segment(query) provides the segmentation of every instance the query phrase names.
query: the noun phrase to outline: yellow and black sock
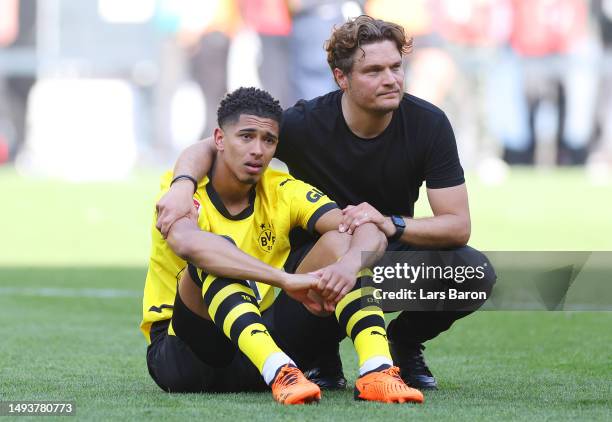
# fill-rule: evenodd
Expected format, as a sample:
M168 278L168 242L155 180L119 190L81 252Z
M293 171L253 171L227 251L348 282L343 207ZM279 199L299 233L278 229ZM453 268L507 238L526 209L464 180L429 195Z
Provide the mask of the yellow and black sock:
M369 272L365 270L359 273L355 287L337 304L335 313L340 326L344 329L353 342L359 358L360 374L364 373L377 368L382 365L391 365L392 361L387 340L384 316L380 307L373 305L374 301L367 301L368 296L372 296L373 287L361 287Z
M246 281L224 278L208 275L203 282L202 293L209 314L216 326L220 328L239 348L253 363L263 375L265 362L275 354L274 362L291 361L288 357L278 360L279 353L286 356L273 340L263 322L253 290Z

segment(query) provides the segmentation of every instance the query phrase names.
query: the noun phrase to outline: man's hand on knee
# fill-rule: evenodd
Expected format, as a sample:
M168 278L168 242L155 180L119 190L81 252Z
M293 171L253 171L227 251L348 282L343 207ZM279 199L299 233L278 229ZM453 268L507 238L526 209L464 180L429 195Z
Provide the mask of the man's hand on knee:
M343 218L338 230L343 233L353 234L357 227L367 223L372 223L376 225L380 231L384 233L388 237L394 233L395 227L392 223L389 217L384 215L371 205L366 202L364 202L356 206L349 205L342 210Z

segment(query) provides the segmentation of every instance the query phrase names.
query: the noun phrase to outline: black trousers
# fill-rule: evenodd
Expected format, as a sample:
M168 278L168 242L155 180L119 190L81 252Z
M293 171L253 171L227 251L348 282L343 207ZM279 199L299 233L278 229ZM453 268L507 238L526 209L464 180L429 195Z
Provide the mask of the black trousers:
M410 347L434 338L451 327L454 322L470 314L482 306L486 299L469 299L462 301L448 301L443 303L434 310L404 311L396 318L389 323L387 330L388 337L401 351L401 347ZM434 285L436 291L443 291L447 293L451 288L461 292L485 292L488 298L496 280L495 270L486 256L481 252L469 246L465 246L460 248L428 252L419 256L425 256L428 264L440 265L447 267L469 266L473 267L484 266L484 278L460 284L446 280L422 280L410 286L414 290L431 290ZM308 234L299 230L293 230L290 236L292 251L285 265L285 271L294 272L298 265L314 245L316 241ZM399 242L391 242L387 248L387 258L376 264L389 265L394 265L394 255L403 255L403 253L424 252L424 250Z
M416 253L420 258L419 262L411 262L416 265L420 264L438 266L446 268L469 267L482 269L484 275L481 279L475 278L465 283L458 283L452 280L442 279L435 279L419 280L410 286L413 291L430 291L443 292L448 299L451 288L459 293L476 292L485 292L488 299L496 280L496 276L494 268L486 256L481 252L469 246L465 246L460 248L425 252L417 248L398 242L388 244L387 252L395 252L400 254L388 254L394 262L393 255L404 255L400 252L411 253ZM472 299L438 301L435 310L406 310L401 312L398 317L390 322L387 330L389 339L401 350L403 346L410 347L434 338L451 327L454 322L472 313L482 306L486 299L478 298Z

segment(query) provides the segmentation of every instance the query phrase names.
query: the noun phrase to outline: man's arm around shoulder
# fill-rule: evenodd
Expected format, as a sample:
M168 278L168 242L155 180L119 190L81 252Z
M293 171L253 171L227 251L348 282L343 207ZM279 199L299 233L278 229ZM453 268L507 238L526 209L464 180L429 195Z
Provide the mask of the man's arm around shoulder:
M161 233L164 238L166 238L172 224L180 218L186 216L192 211L194 207L192 199L194 192L194 187L192 181L187 178L183 178L173 183L168 192L160 198L156 205L158 215L156 227ZM213 138L209 137L190 146L181 153L175 165L174 169L173 178L183 175L189 176L195 180L200 181L207 175L213 164L216 151Z

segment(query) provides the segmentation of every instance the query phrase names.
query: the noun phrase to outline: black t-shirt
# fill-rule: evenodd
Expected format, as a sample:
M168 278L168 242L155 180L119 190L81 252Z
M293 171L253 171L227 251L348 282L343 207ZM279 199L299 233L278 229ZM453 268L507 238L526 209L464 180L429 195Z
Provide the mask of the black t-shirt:
M292 175L321 189L342 207L367 202L386 215L396 214L412 216L421 184L425 181L428 188L443 188L464 184L463 170L460 164L454 135L449 121L440 109L425 101L413 96L405 94L388 127L377 137L370 139L360 138L350 131L344 119L341 109L342 91L336 91L309 101L301 101L284 112L276 156L287 164Z

